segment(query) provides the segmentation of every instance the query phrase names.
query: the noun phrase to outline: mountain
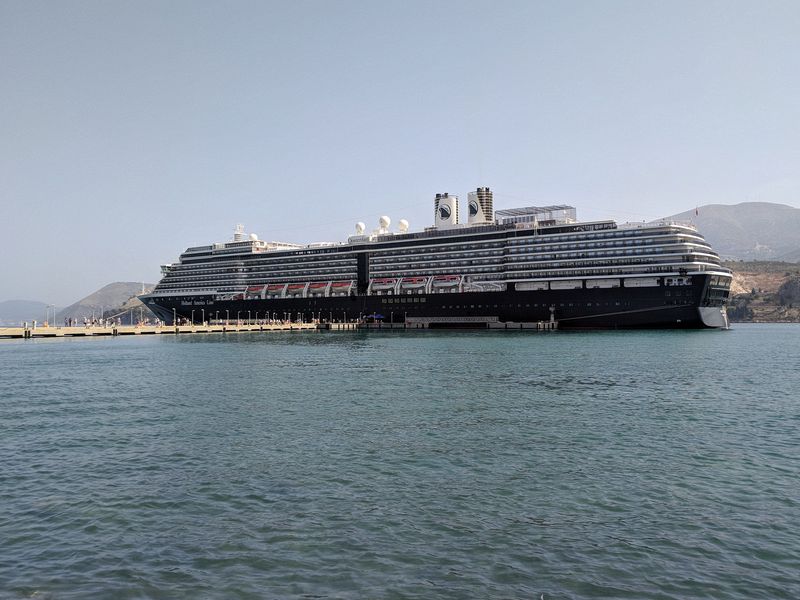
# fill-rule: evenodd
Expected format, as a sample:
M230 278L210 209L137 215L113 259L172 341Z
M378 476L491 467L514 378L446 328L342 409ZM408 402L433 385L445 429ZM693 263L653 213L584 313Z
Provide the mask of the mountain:
M143 319L155 320L158 317L143 303L139 300L137 296L132 296L122 305L105 310L104 315L107 318L119 319L122 324L134 324ZM146 292L152 291L153 285L144 287ZM141 289L137 293L141 293Z
M52 320L52 310L59 310L58 306L54 309L49 305L45 303L37 301L21 300L9 300L0 302L0 325L18 325L26 321L31 322L34 320L41 322L45 321L45 317L48 312Z
M747 202L734 205L711 204L702 206L697 209L697 214L692 210L667 217L668 220L691 221L696 224L701 233L722 258L737 260L768 260L792 262L800 262L800 209L781 204L762 202Z
M116 282L107 285L57 313L56 323L61 323L65 318L70 317L80 321L84 318L100 317L102 313L111 311L127 305L131 298L142 293L143 285L146 292L152 290L154 284L143 284L139 282Z

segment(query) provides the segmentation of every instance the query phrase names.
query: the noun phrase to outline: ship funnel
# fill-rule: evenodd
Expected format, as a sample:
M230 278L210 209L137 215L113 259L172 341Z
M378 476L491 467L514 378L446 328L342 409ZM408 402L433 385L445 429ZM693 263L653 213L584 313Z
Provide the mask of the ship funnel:
M434 202L435 214L435 219L434 223L437 228L451 228L459 223L458 206L458 196L451 196L447 192L440 194L436 194Z
M468 194L468 224L472 225L489 224L494 223L493 204L493 198L491 190L487 187L478 187L477 190Z

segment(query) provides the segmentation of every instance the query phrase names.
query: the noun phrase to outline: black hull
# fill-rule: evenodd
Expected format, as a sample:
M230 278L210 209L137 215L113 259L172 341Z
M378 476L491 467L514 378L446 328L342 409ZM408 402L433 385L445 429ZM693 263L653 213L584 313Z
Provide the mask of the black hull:
M704 307L708 281L706 276L695 276L691 285L679 290L657 287L521 291L446 293L395 295L360 295L325 297L232 300L215 300L212 296L142 297L148 307L167 323L173 323L173 317L200 322L204 320L250 320L283 319L309 321L314 320L339 322L360 320L381 314L383 322L392 323L432 321L432 326L465 326L486 327L486 321L525 323L556 320L560 329L702 328L727 326L727 322L720 315L720 307Z

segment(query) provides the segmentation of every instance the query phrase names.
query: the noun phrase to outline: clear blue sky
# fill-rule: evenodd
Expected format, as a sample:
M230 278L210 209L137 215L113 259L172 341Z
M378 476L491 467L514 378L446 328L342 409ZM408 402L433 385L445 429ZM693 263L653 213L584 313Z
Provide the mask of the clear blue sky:
M160 263L173 261L184 247L226 240L238 221L263 238L302 242L345 239L355 221L375 222L380 214L409 219L414 230L432 223L432 195L445 191L461 195L482 184L494 188L496 208L570 202L582 218L651 219L710 203L765 201L800 204L800 1L762 1L410 2L309 2L93 1L47 2L1 0L0 15L0 299L27 298L64 305L113 280L158 280Z

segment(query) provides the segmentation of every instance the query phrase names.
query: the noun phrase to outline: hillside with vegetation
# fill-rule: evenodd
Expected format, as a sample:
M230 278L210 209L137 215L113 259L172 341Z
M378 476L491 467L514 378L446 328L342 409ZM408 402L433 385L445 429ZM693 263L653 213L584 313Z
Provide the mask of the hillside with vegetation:
M733 270L733 281L731 291L731 300L728 307L728 314L731 322L800 322L800 265L793 263L769 261L737 261L724 263Z

